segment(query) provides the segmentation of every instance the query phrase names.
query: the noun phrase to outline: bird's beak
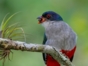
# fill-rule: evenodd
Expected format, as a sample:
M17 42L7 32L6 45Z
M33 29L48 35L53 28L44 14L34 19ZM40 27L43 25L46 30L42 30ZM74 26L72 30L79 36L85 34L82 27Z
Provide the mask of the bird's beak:
M41 16L37 18L39 22L37 23L40 24L46 21L46 18L45 18Z
M37 18L39 22L38 23L38 24L42 23L42 16L41 16Z
M36 18L38 19L38 20L42 18L41 16Z

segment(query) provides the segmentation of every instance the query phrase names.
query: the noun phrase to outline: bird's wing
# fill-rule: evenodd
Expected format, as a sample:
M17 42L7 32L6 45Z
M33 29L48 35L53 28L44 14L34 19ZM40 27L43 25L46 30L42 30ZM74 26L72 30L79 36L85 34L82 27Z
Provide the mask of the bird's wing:
M47 38L45 34L44 35L43 44L45 44L47 40Z
M47 40L47 38L45 34L44 35L43 44L44 46ZM46 64L46 54L44 53L42 53L43 57L43 59L45 62Z

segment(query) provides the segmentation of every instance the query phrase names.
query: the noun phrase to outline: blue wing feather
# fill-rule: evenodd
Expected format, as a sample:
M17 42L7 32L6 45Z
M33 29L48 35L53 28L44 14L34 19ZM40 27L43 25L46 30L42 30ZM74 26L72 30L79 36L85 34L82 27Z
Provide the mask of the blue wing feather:
M43 44L45 44L47 40L47 39L46 35L44 33L44 37Z
M43 44L44 46L47 40L47 38L45 34L44 35ZM43 55L43 59L45 62L46 64L46 58L45 53L41 54Z

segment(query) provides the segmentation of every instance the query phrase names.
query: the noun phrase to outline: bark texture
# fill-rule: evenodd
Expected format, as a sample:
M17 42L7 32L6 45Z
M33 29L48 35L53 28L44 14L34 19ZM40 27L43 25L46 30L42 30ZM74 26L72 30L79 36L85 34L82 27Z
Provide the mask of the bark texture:
M66 56L60 52L56 51L58 50L56 49L55 48L48 45L43 45L30 43L27 43L19 41L15 41L7 39L0 38L0 48L8 49L19 50L25 51L36 52L41 52L50 54L53 58L57 60L61 65L70 66L74 66Z

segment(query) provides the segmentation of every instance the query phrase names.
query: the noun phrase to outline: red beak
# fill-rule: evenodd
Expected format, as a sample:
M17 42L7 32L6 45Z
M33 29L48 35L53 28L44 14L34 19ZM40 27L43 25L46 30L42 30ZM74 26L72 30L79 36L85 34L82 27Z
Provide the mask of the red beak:
M38 23L38 24L42 23L42 17L41 16L37 18L39 22Z
M46 18L45 18L41 16L42 17L39 17L37 18L39 22L37 23L40 24L46 21Z

